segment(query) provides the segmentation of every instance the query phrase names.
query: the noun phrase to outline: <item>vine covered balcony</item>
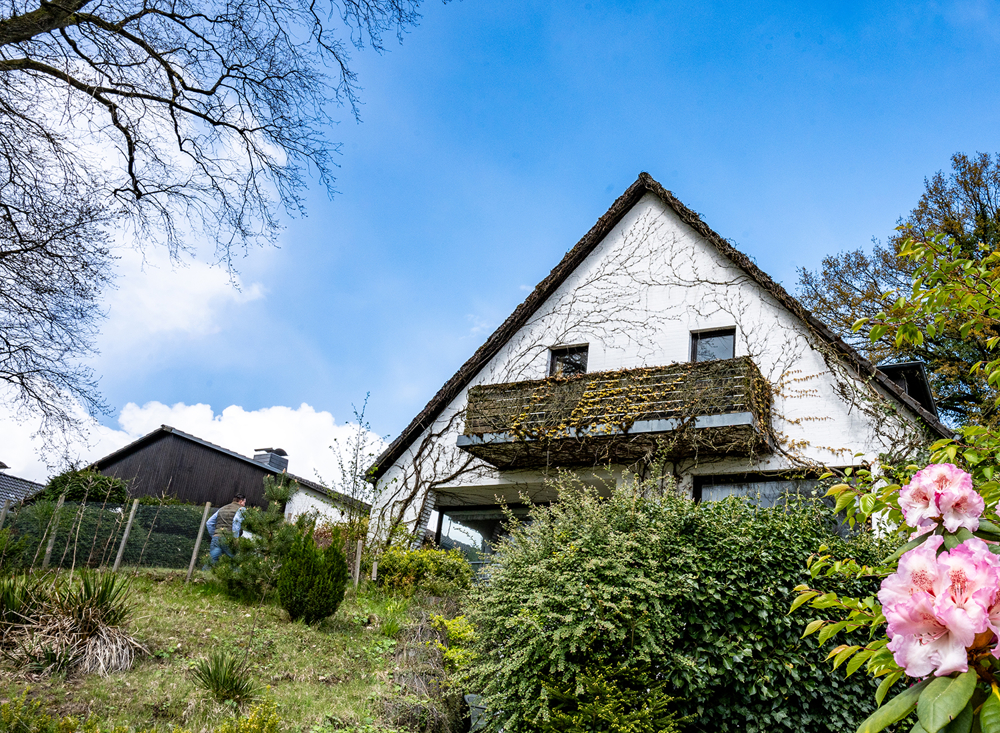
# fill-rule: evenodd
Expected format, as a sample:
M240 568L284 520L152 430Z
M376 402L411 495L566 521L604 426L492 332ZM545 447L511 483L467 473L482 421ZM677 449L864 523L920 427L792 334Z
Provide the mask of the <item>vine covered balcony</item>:
M608 464L629 464L656 456L672 460L699 454L741 456L770 452L770 387L748 356L733 359L584 374L579 376L476 386L469 390L464 434L457 439L460 448L503 470L513 469Z

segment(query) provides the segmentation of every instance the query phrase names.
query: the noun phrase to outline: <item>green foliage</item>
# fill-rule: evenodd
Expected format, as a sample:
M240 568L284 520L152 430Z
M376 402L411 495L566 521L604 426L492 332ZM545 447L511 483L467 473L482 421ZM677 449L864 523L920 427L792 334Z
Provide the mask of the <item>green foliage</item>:
M403 546L392 545L378 558L378 583L387 590L410 594L419 591L434 596L455 596L468 591L472 583L473 571L462 552L457 549L447 551L430 549L411 550Z
M215 700L222 703L230 702L241 708L253 701L259 694L259 688L253 679L246 664L236 656L225 652L216 652L207 657L196 662L192 668L192 675L197 685L211 694Z
M247 507L243 519L242 530L250 535L237 538L223 531L228 546L235 553L233 558L223 555L213 569L231 597L247 601L256 601L272 594L276 589L279 571L282 563L299 536L308 530L308 520L301 516L295 525L285 522L284 507L298 488L298 484L283 473L279 477L268 476L264 478L264 493L269 502L266 511L256 507Z
M123 726L103 727L94 717L82 721L74 716L55 717L46 712L46 707L41 700L27 701L27 689L22 695L0 704L0 733L159 733L156 728L133 731ZM245 716L229 718L215 729L213 733L280 733L282 721L278 714L276 704L272 701L263 701L250 708ZM172 733L190 733L192 732L175 726Z
M0 531L0 575L6 575L22 567L24 563L24 558L29 549L29 544L25 537L18 536L12 528L6 527Z
M581 670L575 682L542 683L548 698L548 718L542 727L543 733L590 733L594 731L606 731L610 733L675 733L680 730L677 714L671 710L672 698L665 694L663 683L651 685L651 673L648 667L629 668L607 663L597 663L593 671Z
M442 652L446 668L450 671L455 672L467 667L475 656L471 648L475 642L475 628L469 620L462 614L450 620L440 615L436 615L431 618L432 627L444 633L446 644L437 643L438 647Z
M644 670L649 687L675 698L674 713L692 717L691 730L712 732L851 731L872 709L873 682L861 676L846 680L826 665L814 639L801 640L799 623L785 615L796 585L809 578L801 559L825 543L866 560L882 551L866 534L847 542L834 535L834 512L817 501L795 501L765 510L738 498L698 505L671 495L661 496L653 484L616 488L608 500L566 477L560 479L560 503L532 509L531 523L515 525L501 543L484 580L475 587L469 616L476 629L475 656L466 686L485 695L492 727L514 733L538 729L551 721L552 690L585 694L578 705L598 705L601 686L611 685L601 665L613 659L617 670ZM844 581L842 588L858 591L869 587ZM616 694L627 698L627 676Z
M115 477L106 476L95 470L74 468L52 477L48 482L44 490L37 495L36 499L58 500L60 496L65 495L65 502L81 502L85 500L89 502L116 504L124 504L128 498L127 482Z
M308 623L316 623L334 614L342 601L348 582L348 573L346 559L340 547L341 543L337 541L330 543L325 550L320 550L313 539L312 532L297 536L280 569L277 584L278 597L282 606L289 614L292 621L301 619Z

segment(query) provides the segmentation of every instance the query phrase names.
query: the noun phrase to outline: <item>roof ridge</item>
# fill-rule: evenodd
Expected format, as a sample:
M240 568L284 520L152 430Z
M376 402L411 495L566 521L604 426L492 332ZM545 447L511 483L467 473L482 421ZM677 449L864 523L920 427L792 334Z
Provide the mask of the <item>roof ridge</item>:
M446 407L488 363L514 334L583 261L647 192L654 194L686 223L753 279L767 292L826 341L865 378L873 379L894 398L924 420L930 428L944 437L951 437L953 432L829 328L743 253L707 225L696 212L692 211L644 170L636 179L525 299L440 389L388 447L378 456L368 473L370 480L377 481L388 467L402 454L424 429L428 428Z

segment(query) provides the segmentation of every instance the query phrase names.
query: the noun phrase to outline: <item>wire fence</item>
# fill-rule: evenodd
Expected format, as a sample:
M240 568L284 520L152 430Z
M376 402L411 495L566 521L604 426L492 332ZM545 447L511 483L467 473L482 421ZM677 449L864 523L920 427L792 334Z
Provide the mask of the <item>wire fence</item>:
M14 507L8 511L2 529L6 530L0 538L0 567L47 568L110 567L116 565L185 569L189 567L204 516L204 506L165 504L138 504L130 524L133 505L39 501L29 505ZM198 553L207 555L208 541L204 536Z

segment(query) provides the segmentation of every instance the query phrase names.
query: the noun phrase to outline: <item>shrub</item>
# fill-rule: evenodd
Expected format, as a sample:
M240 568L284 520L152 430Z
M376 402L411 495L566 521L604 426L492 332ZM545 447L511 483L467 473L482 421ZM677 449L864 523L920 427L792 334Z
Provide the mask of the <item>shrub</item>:
M869 565L884 556L868 534L845 541L835 536L832 511L816 501L797 501L771 509L760 509L739 498L699 505L671 495L657 496L650 485L617 488L607 500L568 479L561 479L559 504L532 509L532 523L513 526L474 592L469 616L476 629L475 656L469 674L469 688L484 693L493 727L515 733L553 725L555 693L578 695L575 710L599 704L603 696L627 697L630 686L614 675L610 681L603 666L610 659L626 671L644 669L647 685L677 699L672 705L679 716L694 716L689 726L695 731L853 731L873 707L873 682L831 670L813 638L800 639L802 619L787 617L794 587L809 577L801 559L826 543Z
M192 669L192 674L197 684L212 695L215 700L221 703L232 702L238 707L242 707L253 701L259 695L259 689L251 676L246 664L236 656L223 652L215 652L208 657L195 663Z
M460 550L442 550L428 549L410 550L400 546L391 546L378 559L378 583L388 590L410 594L418 590L432 596L448 596L464 593L472 586L473 570Z
M471 649L475 642L475 628L464 615L460 615L451 620L440 615L436 615L431 618L432 627L443 633L447 644L436 643L442 653L446 668L453 672L458 671L467 666L471 663L473 656Z
M216 733L278 733L282 722L277 712L277 705L272 701L264 701L250 708L245 717L226 720L220 727L216 729Z
M66 502L80 502L86 500L92 503L123 504L128 500L127 482L115 477L104 475L97 471L86 469L70 469L50 479L45 488L34 498L55 501L63 494Z
M310 532L299 535L294 542L280 569L277 586L279 601L288 613L292 621L302 619L307 623L315 623L335 613L343 599L348 580L346 560L338 542L333 542L324 550L319 550Z
M543 733L589 733L593 731L620 731L624 733L676 733L679 729L678 715L670 709L674 699L665 694L663 683L650 685L650 671L647 666L629 667L607 663L597 663L593 671L582 669L575 682L543 683L548 699L548 718L542 727Z
M125 629L134 612L130 599L131 588L128 579L114 574L82 571L72 581L61 578L54 582L46 577L15 576L0 580L0 625L6 657L19 667L38 675L69 673L73 671L95 672L103 676L132 668L136 655L143 649Z

